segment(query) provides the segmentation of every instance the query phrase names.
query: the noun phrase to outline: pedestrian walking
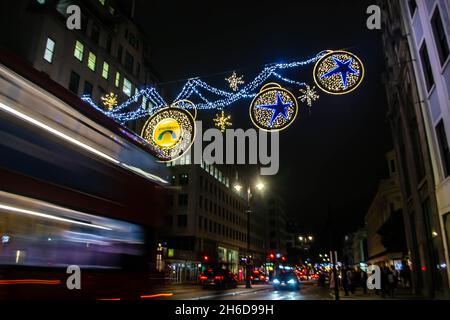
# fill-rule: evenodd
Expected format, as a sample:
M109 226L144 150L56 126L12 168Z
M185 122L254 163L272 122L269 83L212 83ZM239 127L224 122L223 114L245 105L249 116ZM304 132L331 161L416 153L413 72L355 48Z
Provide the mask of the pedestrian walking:
M367 271L366 273L363 269L361 272L361 283L364 294L367 294L367 278L368 280Z

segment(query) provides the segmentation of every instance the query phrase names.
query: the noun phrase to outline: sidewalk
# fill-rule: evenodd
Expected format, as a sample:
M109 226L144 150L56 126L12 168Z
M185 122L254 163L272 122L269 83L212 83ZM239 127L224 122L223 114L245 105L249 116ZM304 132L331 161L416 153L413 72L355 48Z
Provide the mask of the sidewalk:
M393 298L386 296L384 299L381 295L381 291L377 296L375 290L367 290L366 295L361 288L358 288L353 295L350 291L348 296L345 296L345 292L342 288L339 293L340 300L425 300L421 295L411 293L411 290L401 288L396 290ZM334 300L335 297L334 294L334 290L330 290L330 294Z

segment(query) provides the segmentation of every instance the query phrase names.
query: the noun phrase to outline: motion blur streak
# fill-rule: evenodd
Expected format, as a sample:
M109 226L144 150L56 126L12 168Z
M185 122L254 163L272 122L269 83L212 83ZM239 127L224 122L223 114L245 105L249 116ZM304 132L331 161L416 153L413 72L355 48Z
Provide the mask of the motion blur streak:
M100 301L119 301L122 299L120 298L100 298L96 300Z
M173 296L173 293L158 293L160 294L147 295L143 295L142 294L141 299L147 299L161 297L166 297Z
M27 284L47 285L57 285L61 284L61 281L59 280L50 280L30 279L16 279L14 280L0 280L0 285L8 285Z
M114 163L119 164L120 162L113 158L95 149L90 146L79 141L39 121L12 108L0 102L0 108L18 117L39 127L67 141L91 152Z
M0 209L3 209L7 210L21 213L31 215L37 216L49 219L81 225L105 230L112 230L112 229L105 227L97 225L73 220L59 217L47 214L29 210L24 209L0 204Z
M160 177L133 166L128 165L119 161L100 151L88 145L77 140L72 137L49 126L19 111L0 102L0 108L18 117L43 129L67 141L80 147L105 159L121 166L149 179L163 183L168 183L166 180Z

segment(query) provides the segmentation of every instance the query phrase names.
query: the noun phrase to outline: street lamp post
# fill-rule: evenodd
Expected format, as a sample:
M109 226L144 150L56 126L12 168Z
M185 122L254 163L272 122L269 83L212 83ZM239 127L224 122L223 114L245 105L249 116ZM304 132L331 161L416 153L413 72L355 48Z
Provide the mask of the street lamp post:
M251 255L251 228L251 199L252 195L250 186L248 186L247 189L247 211L246 209L247 217L247 248L246 253L247 257L246 262L246 288L252 288L251 283L251 269L252 271L250 260L249 262ZM261 192L264 188L264 184L260 182L256 184L256 189ZM234 187L236 191L240 192L242 188L242 186L238 184L237 183Z

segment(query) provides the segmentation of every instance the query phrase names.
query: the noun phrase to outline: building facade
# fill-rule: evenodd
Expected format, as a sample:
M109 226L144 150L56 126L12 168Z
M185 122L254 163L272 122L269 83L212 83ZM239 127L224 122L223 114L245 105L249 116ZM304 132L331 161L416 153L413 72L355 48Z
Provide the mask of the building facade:
M33 67L49 76L53 80L62 85L78 96L89 95L97 105L102 106L101 97L107 93L116 93L119 104L127 100L143 86L156 83L156 79L150 65L150 53L149 42L146 36L128 15L124 14L115 0L69 0L47 1L27 0L29 1L3 1L0 20L2 45L28 61ZM81 10L81 30L69 30L66 25L68 16L66 10L69 5L78 5ZM140 121L127 124L132 129L137 132L142 125ZM150 102L143 99L143 107L148 108Z
M368 263L389 266L401 264L403 260L407 259L405 252L406 250L405 245L403 217L403 203L398 178L397 166L395 157L395 153L392 151L386 154L390 178L381 180L376 194L370 206L365 218L365 222L367 233L367 243ZM358 257L354 257L354 263L360 263Z
M379 1L384 10L384 24L383 39L387 65L387 70L385 79L388 101L388 117L393 137L394 146L399 160L400 184L404 201L405 212L404 216L409 255L411 259L412 279L414 289L429 297L440 296L448 296L448 266L450 193L450 156L448 144L450 132L449 83L450 76L448 40L449 30L449 4L445 1L399 0L401 1Z
M254 194L252 201L250 219L250 253L247 255L247 221L248 203L245 191L238 192L234 187L236 173L228 167L205 164L197 165L191 163L191 157L189 153L180 158L167 164L172 173L167 179L173 184L173 191L168 200L169 209L165 217L165 226L162 232L161 239L164 249L164 267L174 282L196 281L200 273L207 264L220 264L226 266L243 280L247 256L252 256L252 264L256 267L261 265L265 259L265 212Z
M288 234L286 229L287 227L287 221L286 217L285 204L282 198L278 196L274 195L269 197L267 201L267 223L268 221L267 230L267 242L269 250L277 253L282 255L286 255L287 251L287 247L286 243Z

